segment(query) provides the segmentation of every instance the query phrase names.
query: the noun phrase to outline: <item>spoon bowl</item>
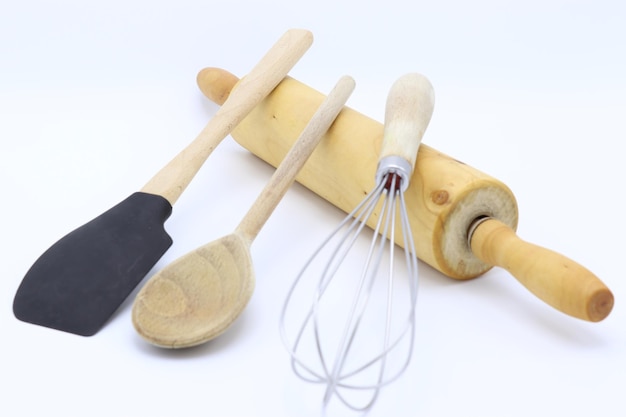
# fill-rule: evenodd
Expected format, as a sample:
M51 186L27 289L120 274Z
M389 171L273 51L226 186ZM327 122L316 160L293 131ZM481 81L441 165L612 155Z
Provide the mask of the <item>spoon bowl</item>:
M167 348L184 348L201 344L222 334L243 311L252 295L255 284L255 276L250 251L251 244L281 199L312 152L341 110L354 88L354 80L344 75L318 109L255 202L233 233L202 246L176 260L154 275L138 293L133 305L132 318L134 327L143 338L154 345Z
M235 232L200 247L177 259L149 280L138 294L133 307L132 318L135 329L143 338L160 347L183 348L197 345L221 335L243 311L252 295L255 284L254 268L250 254L250 241L240 234Z

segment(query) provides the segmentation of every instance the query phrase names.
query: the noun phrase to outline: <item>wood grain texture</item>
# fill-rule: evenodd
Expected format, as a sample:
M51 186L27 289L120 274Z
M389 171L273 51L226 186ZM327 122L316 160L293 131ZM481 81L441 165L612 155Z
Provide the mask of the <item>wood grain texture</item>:
M304 128L298 140L289 151L264 189L237 228L237 232L242 234L252 241L256 236L288 189L294 181L296 176L333 122L341 110L354 89L355 83L351 77L345 75L338 82Z
M435 97L433 88L429 80L421 74L411 73L400 77L393 84L389 92L385 109L384 140L381 146L379 160L391 155L397 155L409 162L412 168L414 168L419 146L430 121L434 108Z
M517 203L511 190L502 182L423 143L419 149L411 182L405 193L408 213L411 224L418 257L451 278L466 279L477 277L496 265L504 266L535 294L556 308L575 317L598 322L610 313L613 303L613 295L597 277L564 256L533 246L533 255L546 264L538 268L530 268L516 257L516 250L528 250L529 244L509 244L517 249L502 252L497 249L503 240L494 238L484 239L480 238L486 229L475 229L479 240L470 244L470 229L476 220L487 217L498 221L515 235L518 219ZM374 176L384 131L382 124L354 110L346 107L326 134L327 138L315 151L297 177L297 181L344 211L349 212L374 185ZM230 135L242 146L273 166L278 166L292 142L293 132L300 128L323 98L322 94L293 78L287 77L240 124ZM201 91L209 98L214 89L227 90L229 86L204 84L199 79ZM367 224L373 228L379 215L375 212ZM224 70L213 68L206 72L219 72ZM217 78L228 81L229 77L221 76ZM402 236L398 229L395 235Z
M133 302L132 319L134 327L141 337L156 346L167 348L182 348L195 346L220 335L228 328L244 309L254 290L255 283L253 266L249 251L249 241L242 236L235 233L200 247L179 258L157 273L141 289Z
M560 254L542 247L521 240L509 227L494 219L486 219L477 226L471 237L471 247L474 254L489 264L500 266L508 271L536 296L557 309L575 317L594 322L604 319L611 311L614 301L612 293L594 274L584 267Z
M469 247L466 233L473 220L480 215L489 215L502 221L515 230L517 223L517 206L512 192L500 181L468 165L458 161L422 143L419 148L414 172L405 195L418 257L445 274L456 279L469 279L481 274L492 267L473 255ZM297 181L347 213L351 211L375 185L375 175L385 129L382 124L346 106L324 138L297 176ZM230 134L242 146L273 166L278 166L293 144L294 139L324 98L323 94L290 77L286 77ZM217 68L203 69L205 76L197 79L234 80L230 77L216 76L208 77L206 73L225 71ZM224 85L200 84L200 88L209 98L213 89L228 89ZM367 223L374 226L379 214L375 212ZM395 236L402 235L398 229ZM397 244L402 244L400 236Z
M340 112L356 85L351 77L345 76L340 79L335 87L321 104L263 190L234 232L198 248L179 258L152 277L138 293L133 305L132 320L136 331L147 341L157 346L169 348L183 348L201 344L222 334L243 311L252 295L255 284L255 279L250 247L254 239L288 189L294 181L297 174Z

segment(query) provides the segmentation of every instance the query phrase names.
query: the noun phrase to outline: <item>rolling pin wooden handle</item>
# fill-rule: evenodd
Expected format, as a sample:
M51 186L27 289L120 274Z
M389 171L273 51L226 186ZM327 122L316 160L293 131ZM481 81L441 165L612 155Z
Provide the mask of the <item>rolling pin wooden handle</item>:
M603 282L587 269L562 255L542 247L521 240L511 228L497 220L490 218L483 218L476 223L470 235L470 243L473 253L480 259L489 264L502 267L508 271L535 295L550 305L565 313L578 318L594 322L603 320L611 311L614 301L613 295Z
M222 106L229 96L235 85L239 82L239 78L235 75L223 69L215 67L206 67L199 71L196 78L197 84L204 95L206 97L217 105Z
M195 139L163 168L142 188L142 192L160 195L165 198L173 205L177 200L214 149L254 108L268 94L276 87L309 48L313 41L312 33L306 30L298 29L287 30L281 37L241 81L238 88L224 100L223 105Z
M417 153L424 133L430 121L434 106L434 90L428 79L419 73L410 73L402 76L395 81L389 92L386 104L384 134L379 161L388 156L398 156L410 163L412 170L414 167Z

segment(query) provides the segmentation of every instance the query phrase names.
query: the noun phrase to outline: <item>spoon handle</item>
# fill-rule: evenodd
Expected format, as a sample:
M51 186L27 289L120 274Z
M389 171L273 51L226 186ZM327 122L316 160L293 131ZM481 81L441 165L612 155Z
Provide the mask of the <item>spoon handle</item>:
M303 130L299 137L276 170L268 183L237 227L236 232L242 234L251 243L296 178L297 175L324 135L336 118L354 89L355 83L351 77L343 76L322 103Z
M284 34L260 60L247 76L243 77L237 88L233 90L228 98L205 127L191 143L176 156L149 181L140 191L147 193L161 195L173 205L214 149L249 112L272 91L309 48L313 40L312 33L306 30L298 29L291 29Z

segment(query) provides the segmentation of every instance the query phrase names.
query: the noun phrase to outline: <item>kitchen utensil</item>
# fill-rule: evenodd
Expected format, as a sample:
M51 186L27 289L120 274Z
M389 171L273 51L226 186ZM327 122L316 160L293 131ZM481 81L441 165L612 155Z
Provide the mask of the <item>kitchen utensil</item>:
M293 371L304 381L326 384L323 402L324 410L334 396L352 410L361 412L369 410L374 404L382 386L397 378L407 367L411 357L414 334L414 315L417 293L418 263L404 198L412 174L419 145L432 115L434 103L434 93L430 82L420 74L411 73L401 77L391 86L386 105L384 137L376 174L376 186L340 224L313 254L295 280L289 291L281 313L280 324L282 338L290 353ZM379 213L367 254L359 254L354 245L363 237L365 224L375 210ZM405 269L408 276L395 276L400 271L396 267L394 235L398 223L401 231L400 239L404 244ZM307 331L316 349L314 354L306 353L302 344ZM389 366L388 355L402 355L399 368L392 370ZM361 259L362 270L355 270L352 264L343 264L352 255ZM370 303L373 290L377 294L385 294L386 304ZM365 392L359 400L347 398L345 390ZM371 330L379 320L383 325L375 340L371 340ZM303 290L311 295L304 302L297 292ZM408 278L408 291L396 282ZM340 313L339 303L349 306L344 314ZM348 361L353 354L361 356L361 361ZM295 320L296 325L290 333L288 322ZM349 285L335 282L336 280L350 281ZM341 296L332 296L336 290ZM365 332L370 336L359 338Z
M412 225L419 225L413 229L417 257L451 278L463 280L479 276L494 266L504 267L535 295L555 308L574 317L594 322L602 320L612 311L614 299L610 289L588 269L558 253L520 240L515 234L518 220L517 204L511 190L499 180L423 144L418 153L415 171L405 195L409 219ZM371 174L376 168L377 154L383 135L383 124L347 107L336 121L325 147L314 154L295 180L348 213L374 185ZM248 115L232 133L233 138L252 153L274 166L280 162L292 142L293 133L298 131L314 108L323 98L323 94L292 78L286 77L268 97ZM224 97L235 77L218 68L206 68L198 79L200 88L207 97L220 103L218 92ZM375 212L368 225L374 229L377 220ZM272 114L283 114L282 120L272 120ZM506 233L488 233L495 229Z
M162 226L171 213L172 206L216 146L227 136L234 126L274 88L312 44L312 34L305 30L293 29L286 32L241 82L238 87L195 139L148 182L141 190L86 224L71 232L53 245L37 260L24 277L14 298L13 311L18 319L35 324L85 336L93 335L101 328L169 247L173 242Z
M154 275L138 293L133 306L132 317L135 328L144 339L157 346L169 348L182 348L201 344L222 334L241 313L251 297L255 284L253 265L250 253L250 246L264 224L295 179L296 175L339 113L354 88L354 81L348 76L342 78L314 114L296 142L276 171L269 182L233 233L202 246L176 260Z

